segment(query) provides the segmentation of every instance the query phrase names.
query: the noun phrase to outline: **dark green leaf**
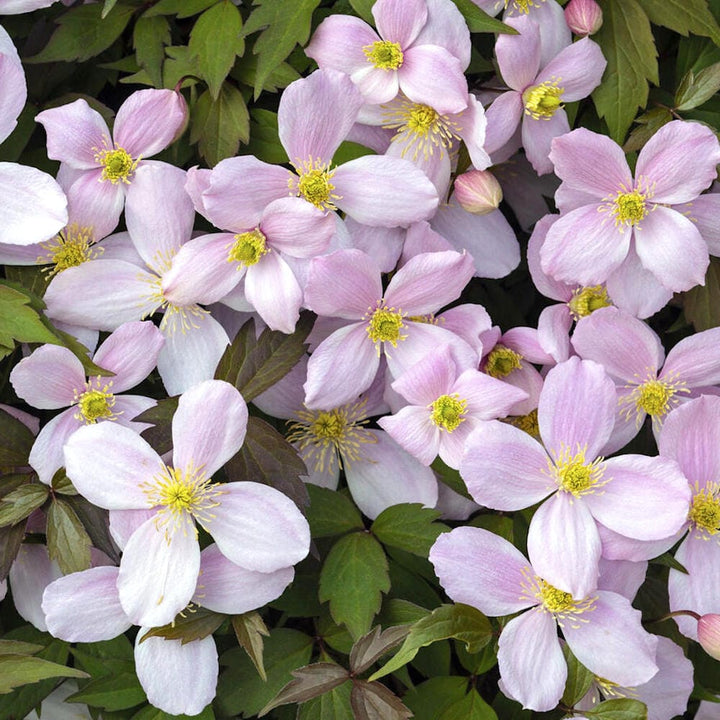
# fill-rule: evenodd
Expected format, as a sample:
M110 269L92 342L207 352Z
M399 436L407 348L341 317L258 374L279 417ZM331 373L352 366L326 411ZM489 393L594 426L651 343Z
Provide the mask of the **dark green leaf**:
M384 603L379 619L383 625L404 625L414 623L430 614L429 610L414 603L400 598L387 598Z
M438 457L431 465L437 476L441 481L457 493L468 499L472 499L463 480L457 470L449 467Z
M79 493L66 474L64 468L60 468L52 478L51 483L52 490L57 493L75 496Z
M668 108L653 108L634 119L638 126L633 129L627 141L623 146L623 150L627 153L639 151L655 133L664 125L672 120L673 116L671 112Z
M99 3L72 8L55 21L61 26L54 32L45 48L39 53L24 61L31 63L50 63L60 61L70 62L75 60L83 62L99 54L112 45L122 33L129 21L134 11L133 7L117 4L104 20L102 16L103 8Z
M228 0L224 0L205 11L197 20L190 35L189 47L191 52L197 56L200 75L206 81L213 100L217 102L223 82L234 65L236 56L244 54L244 41L240 36L242 25L242 19L238 8Z
M387 508L376 518L371 527L373 534L384 544L399 548L422 557L427 557L430 549L440 534L449 530L445 524L433 522L440 516L440 511L423 507L420 503L394 505Z
M697 332L720 326L720 262L717 258L711 257L704 286L697 286L682 294L684 314L687 319L694 327Z
M225 621L226 616L209 610L202 607L189 611L179 615L170 623L160 627L152 628L143 634L140 643L151 637L161 637L166 639L181 640L183 645L193 641L204 639L212 634Z
M77 515L91 540L92 546L105 553L114 563L119 564L120 558L117 548L110 536L109 531L108 511L94 505L78 494L74 496L65 496L65 499Z
M319 599L323 602L329 601L332 618L339 624L344 624L354 638L358 638L369 630L373 618L380 608L382 595L390 589L387 560L382 548L375 538L366 533L356 532L343 537L335 543L324 562L320 577L319 592Z
M23 485L4 496L0 502L0 527L9 525L13 525L26 518L35 510L44 504L49 494L49 489L46 485L38 483L32 483Z
M251 139L247 150L265 162L278 164L287 162L287 155L279 140L278 133L277 114L261 108L252 108L251 113Z
M324 609L317 597L317 591L320 569L318 560L310 555L295 567L295 577L293 581L280 598L270 603L272 607L280 610L290 617L319 617Z
M314 319L312 314L305 312L301 316L294 332L290 335L266 328L256 340L255 323L252 319L245 323L223 355L216 371L214 378L229 381L239 390L247 402L271 387L291 370L305 354L307 349L305 341L313 325Z
M497 664L497 647L496 643L488 643L480 652L470 653L466 650L465 646L462 642L455 641L455 650L461 665L473 675L481 675L487 672Z
M353 683L350 700L355 720L406 720L414 714L406 707L398 697L382 684L355 679Z
M584 710L583 714L590 718L597 718L603 720L647 720L647 708L645 704L637 700L626 698L614 699L604 701L590 710Z
M28 427L21 421L0 408L0 467L5 468L26 466L28 462L28 456L34 442L34 436Z
M396 670L412 660L420 648L437 641L452 638L463 641L466 645L469 652L476 652L483 648L492 638L492 629L489 621L480 611L468 605L457 604L453 605L443 605L411 626L409 634L397 654L379 670L371 676L371 681L380 678Z
M233 716L243 713L246 718L254 717L292 678L291 671L309 663L313 644L312 638L296 630L285 628L279 628L272 631L265 643L264 662L267 675L267 683L260 678L253 664L241 648L236 648L225 653L220 659L221 665L227 666L219 678L217 698L215 704L219 716Z
M648 95L648 81L658 85L657 54L649 20L637 0L607 0L603 5L603 25L593 39L600 44L608 64L601 83L592 94L598 115L606 120L612 138L618 143L622 143L635 115L637 107L646 107Z
M716 44L720 44L720 29L714 17L708 8L707 0L637 0L652 23L666 27L683 35L693 34L710 37Z
M304 463L293 446L269 424L259 418L251 416L248 421L246 438L239 452L226 464L225 469L229 481L248 481L261 482L271 486L290 497L301 510L309 503L307 488L299 476L308 474Z
M314 698L302 704L298 713L297 720L354 720L350 703L351 683L345 683L318 698Z
M471 688L464 698L454 703L447 707L439 718L439 720L497 720L497 715L490 705L486 703L474 688Z
M463 700L467 693L468 681L467 677L450 676L448 677L433 677L411 689L403 698L405 703L414 713L415 720L438 720L446 709Z
M284 88L292 82L300 78L300 74L290 65L286 62L282 62L276 67L265 80L261 90L272 92L276 92L280 89ZM257 83L257 56L249 55L245 55L235 66L231 72L231 76L235 79L250 87L255 87ZM284 152L281 147L279 152ZM254 117L252 110L250 115Z
M133 43L138 65L147 72L156 88L163 88L162 68L165 57L165 48L171 41L170 25L164 16L155 16L151 17L141 16L134 25Z
M91 681L80 690L67 698L66 702L81 702L93 707L98 707L110 711L121 710L134 707L146 700L145 694L134 672L123 673L105 676Z
M350 653L349 662L350 669L356 675L364 672L381 657L402 642L410 631L408 626L394 626L383 631L377 626L368 633L360 638L354 645Z
M210 7L216 4L219 0L160 0L144 12L144 17L151 17L157 15L176 15L180 19L186 18L200 13Z
M572 707L584 697L592 685L595 678L594 674L578 661L566 643L562 648L568 668L568 673L565 688L561 701L565 706Z
M51 504L47 514L47 546L50 559L56 560L64 574L68 574L81 571L90 568L91 564L90 554L91 540L74 510L65 500L55 498Z
M109 13L113 9L117 2L117 0L105 0L104 3L102 12L101 17L104 19Z
M263 659L263 638L268 636L269 632L261 616L256 612L249 612L244 614L233 616L231 622L239 645L244 649L256 668L259 675L263 680L267 680Z
M20 686L34 683L49 678L63 677L86 678L87 674L79 670L48 661L38 657L19 654L2 654L0 658L0 694L9 693L12 689Z
M703 69L696 74L691 69L681 83L675 97L675 109L679 111L689 110L700 106L716 94L720 88L720 62Z
M88 643L80 643L70 649L75 660L76 664L96 678L116 673L134 671L134 655L133 646L125 635L121 635L111 640Z
M29 306L30 300L27 295L4 284L0 284L0 357L9 353L14 347L14 341L23 342L52 343L59 344L57 338L42 322L36 310Z
M165 48L166 57L163 67L163 85L168 88L173 88L182 82L181 87L191 87L195 85L199 82L199 75L198 60L197 56L191 53L189 47L185 46L169 46ZM122 81L128 81L125 77ZM207 99L211 99L209 95Z
M373 26L375 22L371 10L376 0L349 0L351 6L359 16L369 24Z
M19 551L25 532L25 523L19 523L13 526L0 528L0 581L4 580L7 576L12 565Z
M516 30L508 25L486 13L470 0L453 0L467 23L470 33L483 32L509 34L517 34Z
M173 446L172 439L172 419L177 409L179 397L170 397L157 401L155 406L150 408L139 415L134 419L136 422L149 423L154 426L142 431L141 435L153 448L158 454L162 455L171 450Z
M292 703L301 703L329 692L346 682L350 676L348 670L335 663L327 662L318 662L292 671L293 679L281 689L277 696L260 711L259 717L266 715L270 710L281 705Z
M43 649L43 645L8 639L0 639L0 656L5 655L34 655Z
M688 570L669 552L666 552L650 561L652 564L670 567L670 568L678 571L684 574L688 574Z
M254 45L253 53L258 56L257 81L255 88L254 99L258 98L267 77L291 52L297 44L305 45L310 35L312 13L319 4L321 0L296 0L291 4L269 0L255 0L256 5L246 22L242 32L244 36L263 30Z
M308 483L307 488L310 499L310 505L307 510L307 517L313 538L317 538L343 534L364 527L361 514L353 503L345 494Z
M190 144L198 143L199 152L212 167L223 159L234 156L238 150L240 143L247 143L249 138L249 114L244 100L238 89L228 82L224 82L216 101L208 91L202 94L191 109L191 125Z

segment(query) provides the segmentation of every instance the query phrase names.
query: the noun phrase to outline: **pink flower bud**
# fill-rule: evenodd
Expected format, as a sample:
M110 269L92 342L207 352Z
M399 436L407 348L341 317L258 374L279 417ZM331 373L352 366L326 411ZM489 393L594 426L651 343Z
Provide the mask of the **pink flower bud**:
M574 34L585 36L595 34L602 27L603 18L602 11L598 4L593 0L570 0L564 11L565 17L567 24Z
M702 647L709 655L717 660L720 660L720 614L705 614L698 620L698 640Z
M479 215L488 214L497 208L502 200L503 194L500 185L494 176L488 171L470 170L457 177L454 185L456 198L461 207L468 212Z

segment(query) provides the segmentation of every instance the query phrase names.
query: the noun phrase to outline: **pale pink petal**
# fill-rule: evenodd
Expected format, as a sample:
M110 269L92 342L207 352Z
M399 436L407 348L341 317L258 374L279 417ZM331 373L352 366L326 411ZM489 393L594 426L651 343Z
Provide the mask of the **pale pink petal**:
M715 256L720 256L720 226L717 222L717 218L720 214L720 193L709 193L696 198L690 203L673 208L695 222L703 238L708 245L710 253Z
M459 468L462 477L475 501L494 509L511 511L528 507L540 501L558 488L548 471L549 458L540 444L526 433L510 425L490 420L478 427L467 441L465 454Z
M265 605L280 596L294 578L294 567L284 567L269 573L262 573L246 569L229 561L221 552L216 544L212 544L201 552L201 574L193 602L215 612L233 615L245 613Z
M299 310L303 300L303 292L291 268L278 252L270 252L257 263L248 268L245 278L245 293L246 297L270 329L286 333L293 333L299 317Z
M131 623L119 602L117 583L119 568L112 566L90 568L85 571L71 574L57 579L47 587L43 595L42 608L45 614L48 630L52 635L68 642L96 642L113 639L131 627Z
M203 193L210 188L212 170L194 166L187 170L185 189L188 194L191 198L196 211L207 218L207 213L204 202Z
M342 250L314 259L311 263L305 293L305 304L318 315L355 320L361 318L376 305L382 296L382 286L379 268L370 256L358 250Z
M555 166L555 172L569 187L589 194L599 199L615 194L623 190L630 191L633 186L633 179L622 149L608 137L583 128L579 128L553 141L550 157Z
M467 411L480 420L490 420L507 416L515 404L528 398L528 394L525 390L484 374L473 369L468 369L460 375L452 388L452 392L458 394L460 398L467 401Z
M370 61L366 65L352 72L351 78L367 103L387 103L397 96L399 89L399 82L397 72L392 70L386 70L382 68L377 68Z
M139 433L151 427L151 423L134 422L134 418L157 404L155 399L143 396L127 395L120 395L115 397L115 403L113 407L113 412L118 416L114 421Z
M504 146L513 136L518 127L523 116L523 103L521 93L517 91L509 91L499 95L485 112L487 123L485 149L491 155Z
M163 470L164 466L158 455L145 440L129 429L107 421L79 428L65 444L65 465L68 476L80 493L94 504L107 509L147 509L151 504L140 484L151 481L154 476ZM101 446L102 452L97 451Z
M79 428L83 426L82 420L76 418L77 408L72 407L57 415L44 425L34 442L28 457L28 461L31 467L37 472L39 481L50 486L54 473L64 465L63 447L71 435Z
M260 228L271 247L291 256L301 258L309 258L320 254L327 250L330 241L336 230L336 216L332 213L324 212L300 198L283 198L274 201L264 210Z
M488 167L493 163L486 148L486 140L487 120L482 103L471 92L467 97L467 108L454 118L458 124L458 134L463 141L470 157L472 166L480 171Z
M398 445L383 431L376 431L377 443L365 445L362 459L345 468L348 487L355 503L365 516L374 519L385 509L393 505L407 503L419 503L427 507L434 507L438 496L437 481L432 470L422 464ZM389 483L388 475L389 471L392 479Z
M47 147L48 157L68 163L72 167L79 169L95 169L100 165L96 155L103 150L112 149L108 127L100 114L91 108L85 100L81 98L69 104L43 111L36 116L35 120L43 125L47 134Z
M170 640L160 637L152 637L142 640L149 627L141 627L137 635L134 654L136 673L151 705L171 715L199 715L215 698L218 674L218 656L215 642L212 636L182 644L182 640Z
M569 335L570 330L573 323L573 318L566 304L559 304L544 308L538 320L538 340L555 362L562 362L568 359L572 352Z
M95 240L101 239L106 234L116 228L124 206L127 187L122 183L115 184L101 180L102 171L98 169L89 171L82 171L76 179L67 187L66 192L68 198L69 218L70 222L77 222L82 225L82 217L75 218L76 209L80 207L84 212L86 221L95 218L101 218L96 227L93 222L85 223L92 227L95 235Z
M546 365L553 366L553 359L543 348L539 341L537 329L529 327L517 326L508 330L502 337L502 344L506 347L516 352L524 359L533 364Z
M550 370L545 380L538 407L538 422L543 441L549 452L557 460L565 451L571 456L582 450L588 463L593 461L609 438L615 421L616 399L615 385L599 364L574 357Z
M34 168L12 163L0 162L0 242L15 245L29 245L49 239L64 227L68 220L66 198L57 182L49 175Z
M393 415L386 415L378 420L378 425L383 428L393 440L411 455L418 459L422 465L429 466L437 456L440 438L440 428L431 421L429 408L412 405L403 408Z
M528 115L523 118L522 125L522 142L525 149L527 158L532 165L534 170L540 175L551 173L553 169L553 164L549 157L552 142L554 138L562 136L570 131L568 119L564 109L558 108L551 117L543 117L536 119Z
M658 669L654 661L658 639L644 630L641 624L641 612L632 607L627 599L617 594L605 591L596 591L597 599L593 608L582 616L587 622L566 622L561 626L567 642L577 659L596 675L617 684L629 687L640 685L651 679Z
M108 514L109 518L109 531L113 539L121 550L123 550L133 533L149 519L155 517L159 511L158 506L141 510L110 510Z
M305 395L302 386L307 376L307 365L309 357L305 355L300 360L287 374L267 390L253 398L252 403L267 414L279 419L298 419L297 412L303 408Z
M160 626L172 622L177 614L187 606L195 590L200 566L200 550L193 522L190 517L184 515L171 518L172 527L159 525L159 516L146 520L132 535L124 548L117 585L121 605L132 622L137 625Z
M396 267L403 248L404 238L406 234L402 228L382 228L368 226L357 222L350 218L346 218L345 224L351 235L353 247L363 251L373 258L381 271L386 273L391 271ZM408 232L416 226L412 225Z
M213 378L219 361L230 341L222 325L211 316L203 314L193 317L194 326L185 332L178 330L166 336L166 341L159 355L157 366L166 391L171 395L181 394L194 385Z
M539 25L541 42L541 55L540 66L543 67L563 49L572 43L572 35L564 16L563 9L557 2L543 2L530 8L530 17ZM521 14L523 11L519 5L512 3L507 9L503 19Z
M699 284L703 284L709 261L707 245L697 228L689 219L672 209L659 206L655 206L654 210L648 214L634 232L637 254L643 266L651 272L666 288L675 292L685 291Z
M599 564L600 574L598 581L598 589L610 591L622 595L632 602L641 586L645 580L648 566L647 560L636 562L620 560L611 560L601 557Z
M414 41L427 20L427 6L423 0L378 0L372 7L372 12L379 34L384 40L399 43L403 50Z
M205 475L209 478L239 450L244 440L248 416L247 406L239 391L232 384L219 380L208 380L194 386L182 394L172 421L173 455L173 465L177 468L202 468Z
M218 497L219 505L214 510L214 516L208 520L203 520L202 525L213 537L223 555L233 562L249 570L268 573L291 566L303 559L309 553L310 533L308 523L295 504L286 496L274 488L254 482L233 482L222 485L223 493Z
M167 89L144 89L133 93L123 104L118 111L115 121L113 132L116 147L122 147L134 158L153 156L171 144L178 135L187 119L188 113L187 105L180 92Z
M535 601L521 596L523 586L527 584L529 563L519 550L503 538L484 529L473 527L460 527L438 537L429 554L429 559L444 590L454 602L470 605L492 617L510 615L534 605Z
M430 106L441 114L459 113L468 106L468 91L467 84L460 61L447 49L433 45L416 45L404 52L404 62L398 70L399 89L413 102Z
M51 583L62 576L58 563L50 560L47 549L45 545L24 543L20 547L17 555L11 567L8 575L15 609L21 617L43 632L47 631L44 613L41 606L44 589Z
M31 406L41 409L56 409L67 407L73 403L78 390L83 390L85 383L85 373L79 360L70 350L61 346L47 344L38 348L30 355L19 362L10 373L10 380L17 395Z
M519 35L502 34L498 36L495 47L496 56L500 72L505 83L514 90L522 92L532 83L538 72L540 60L540 34L538 25L527 15L522 15L518 17L505 19L506 23L518 31Z
M596 588L599 571L598 565L601 554L601 542L594 520L583 499L574 497L568 493L560 491L541 505L531 520L528 536L528 555L536 574L555 587L571 594L576 599L583 599Z
M677 204L691 201L696 197L716 179L716 167L720 160L720 145L713 131L701 123L675 120L661 127L643 147L638 157L635 176L643 183L643 187L649 187L652 193L652 201L658 203Z
M556 81L563 90L562 98L563 102L572 102L587 97L599 84L607 64L599 45L592 40L586 37L566 47L551 60L542 70L534 81L535 85L548 81Z
M4 141L16 126L16 122L25 104L27 97L27 91L24 71L19 57L10 37L6 31L0 27L0 80L3 90L0 100L0 144Z
M670 351L659 377L671 380L677 378L686 383L688 387L699 387L720 384L720 360L717 356L717 349L720 342L720 328L712 328L682 339Z
M346 163L337 168L333 180L337 194L342 198L337 201L338 207L357 221L368 225L386 227L407 226L417 221L428 219L436 210L438 203L437 193L434 186L424 173L407 160L383 156L367 155Z
M690 506L691 495L687 480L676 463L669 459L636 455L623 455L605 461L603 480L609 480L598 492L587 495L585 500L594 517L608 528L625 536L646 541L659 540L673 535L685 524Z
M443 47L450 51L460 61L462 69L466 69L470 61L471 49L470 35L464 18L454 3L447 0L424 0L428 11L427 20L424 26L414 41L414 45L435 45Z
M316 61L320 68L332 68L351 75L357 70L368 66L370 62L362 48L381 40L376 32L366 23L358 17L337 14L326 17L315 30L310 42L305 49L305 54Z
M526 708L541 711L548 711L556 707L563 693L567 676L567 667L557 635L557 626L555 618L550 614L539 609L529 611L511 620L502 630L498 646L498 661L503 692L518 701Z
M426 406L442 395L449 394L458 374L457 369L452 357L449 346L441 346L435 351L431 352L392 383L392 388L412 404Z
M671 548L685 535L686 527L684 527L676 534L658 541L644 541L628 538L607 528L596 520L597 527L601 537L603 557L609 560L624 560L634 562L642 562L658 557Z
M451 308L441 314L443 327L447 330L460 337L474 349L480 358L483 354L483 343L488 332L492 326L492 321L488 313L481 305L466 303Z
M363 103L362 96L349 77L340 71L328 68L316 71L307 77L294 82L283 92L278 109L278 130L280 142L286 151L291 162L298 166L310 160L328 163L356 120L358 112Z

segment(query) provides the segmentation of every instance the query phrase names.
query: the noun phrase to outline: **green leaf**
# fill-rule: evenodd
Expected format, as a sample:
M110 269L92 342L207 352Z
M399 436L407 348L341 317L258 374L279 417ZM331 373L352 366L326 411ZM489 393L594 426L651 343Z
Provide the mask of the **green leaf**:
M248 481L261 482L275 488L290 497L301 510L309 503L307 487L299 476L308 474L304 463L293 446L276 430L266 422L252 415L248 420L247 430L245 440L240 450L224 467L229 481Z
M293 334L287 334L266 328L256 340L254 319L251 319L242 326L231 345L227 348L220 361L214 377L229 382L239 390L247 402L271 387L291 370L307 352L305 341L313 325L314 319L311 313L302 313Z
M291 83L301 77L299 73L288 62L283 62L274 68L270 74L265 80L261 89L270 92L277 92L278 90L286 87ZM257 56L249 55L245 55L241 61L236 63L231 73L232 77L246 85L253 88L257 86ZM280 152L285 153L281 146ZM282 162L285 162L285 156L283 156ZM252 110L251 114L254 118L254 113ZM261 112L270 112L265 110Z
M171 43L170 25L164 16L155 16L151 17L141 16L134 25L133 46L135 50L138 65L146 71L152 80L155 88L163 88L162 68L165 57L165 47Z
M618 143L622 143L636 113L637 107L645 107L648 99L648 80L657 85L659 81L656 50L649 20L636 0L607 0L603 5L603 26L593 38L601 47L608 64L601 83L592 94L598 115L606 120L612 138Z
M583 715L592 718L597 718L603 720L647 720L647 708L645 704L637 700L625 698L620 699L613 699L604 701L590 710L583 710Z
M350 5L360 18L372 26L374 27L375 21L371 11L374 4L375 4L375 0L349 0Z
M693 109L703 104L717 93L720 89L720 61L700 71L696 74L691 70L683 79L675 97L676 110L681 111Z
M352 687L350 701L355 720L406 720L413 715L400 699L386 687L379 683L354 679Z
M260 108L252 108L251 113L251 139L247 150L265 162L273 164L280 164L288 162L287 154L279 141L277 113Z
M209 637L225 621L226 616L201 607L180 614L171 622L166 625L148 630L140 639L140 643L151 637L162 637L166 639L181 640L182 645Z
M405 704L414 712L414 720L438 720L446 709L463 700L467 693L468 678L456 676L436 676L410 689L404 697Z
M223 82L233 66L237 55L243 56L244 50L244 40L240 36L242 25L242 18L237 7L228 0L224 0L203 12L196 22L190 34L189 46L191 53L197 55L200 75L207 83L213 100L217 102Z
M57 337L43 324L36 310L28 306L31 301L27 295L4 284L0 284L0 357L10 352L14 347L14 342L58 343Z
M67 698L65 702L81 702L93 707L99 707L105 710L115 711L134 707L146 700L146 696L134 671L106 676L92 680L80 690Z
M464 18L471 33L482 32L509 34L518 34L516 30L508 25L484 12L470 0L453 0L458 9Z
M292 671L293 679L283 687L277 695L259 712L259 718L265 715L271 710L282 705L292 703L301 703L329 692L343 684L351 677L348 670L333 662L318 662Z
M17 525L0 528L0 581L6 578L13 563L20 549L25 532L25 523L18 523Z
M160 0L145 11L144 16L149 17L160 15L176 15L180 19L186 18L200 13L210 7L216 4L219 0Z
M51 504L47 514L47 539L48 553L51 560L56 560L64 575L88 569L91 565L90 552L91 540L74 510L65 500L55 498Z
M196 55L192 54L188 46L169 46L165 48L166 57L163 67L163 83L165 88L173 88L182 82L181 87L191 87L199 83L199 76L198 59ZM127 81L127 78L123 78L121 82Z
M54 32L45 48L39 53L24 60L29 63L48 63L60 61L70 62L75 61L83 62L98 55L112 45L122 33L134 12L134 7L117 4L104 20L103 17L103 7L99 3L72 8L56 20L60 27Z
M666 27L686 36L690 33L697 35L710 37L716 44L720 44L720 27L708 7L707 0L637 0L640 4L652 23Z
M221 666L227 666L219 678L217 697L215 703L216 710L221 717L234 716L243 713L245 717L253 717L292 679L291 671L297 668L308 664L312 653L313 642L312 638L296 630L285 628L278 628L273 630L265 643L264 662L267 675L267 683L260 678L253 664L241 648L235 648L223 654L220 659Z
M297 715L298 720L355 720L350 703L351 683L346 683L317 698L312 699L302 704Z
M430 549L440 534L449 530L445 524L433 522L441 515L439 511L424 507L419 503L394 505L387 508L376 518L371 527L371 531L383 544L393 546L422 557L427 557Z
M711 256L709 266L706 274L704 286L697 286L682 294L683 308L686 319L692 324L697 332L720 326L720 260Z
M108 511L94 505L80 495L68 496L64 498L77 515L90 538L92 546L102 551L117 565L120 561L120 556L116 546L110 537L109 528Z
M438 457L433 462L431 466L440 480L455 492L468 499L472 499L463 480L460 475L458 470L449 467Z
M380 669L369 678L375 680L396 670L412 660L420 648L441 640L453 638L465 643L469 652L476 652L483 648L492 638L492 629L489 621L480 611L468 605L456 604L452 605L443 605L411 626L409 634L397 654Z
M226 81L222 86L217 100L213 100L209 90L202 94L191 109L191 125L190 144L198 143L199 152L210 165L214 166L223 159L234 156L238 150L240 143L247 143L249 138L249 114L244 100L238 89Z
M134 668L134 655L133 646L125 635L120 635L112 640L89 643L80 643L70 649L77 664L96 678L120 672L132 672Z
M243 37L263 29L254 44L253 53L258 56L257 79L253 98L258 99L266 79L276 66L285 60L298 43L304 46L307 42L310 34L312 14L319 4L321 0L296 0L292 3L277 2L277 0L255 0L255 6L242 31Z
M245 651L255 666L260 677L266 682L267 677L263 661L263 638L268 636L269 632L261 616L256 612L249 612L244 614L233 616L231 621L238 643Z
M215 720L215 715L212 708L212 705L208 705L200 714L191 716L186 714L176 715L172 715L164 712L152 706L148 705L143 708L132 716L131 720Z
M689 574L687 569L669 552L666 552L649 561L655 565L665 566L678 571L684 574Z
M329 601L331 614L336 623L345 625L354 638L358 638L369 630L374 616L380 609L382 594L388 592L390 588L387 559L382 548L375 538L368 534L359 532L346 535L335 543L324 562L320 577L319 590L319 598L321 602Z
M595 678L594 674L578 661L566 643L562 647L568 669L567 679L563 695L561 701L565 706L572 707L584 697L592 685Z
M34 442L34 436L28 427L21 421L0 408L0 467L5 468L26 466L28 462L28 456Z
M309 484L307 488L310 499L310 505L307 511L307 517L313 538L326 537L343 534L364 527L361 514L353 503L345 494L315 485Z
M350 668L355 675L363 673L380 658L403 641L409 632L409 626L394 626L383 631L377 626L354 644L350 653L349 662Z
M49 494L49 489L46 485L38 483L29 483L22 486L2 497L0 504L0 527L15 524L26 518L35 510L44 504Z
M104 3L102 12L101 16L103 20L109 13L113 9L117 2L117 0L105 0Z
M60 677L87 678L88 674L74 668L70 668L38 657L19 654L2 654L0 658L0 694L5 694L17 687L38 682L46 679Z
M439 720L497 720L497 715L490 705L486 703L474 688L471 688L464 698L452 704L440 715Z
M0 639L0 655L33 655L42 650L44 646L38 644L9 639Z
M627 141L623 146L623 150L627 153L639 151L658 130L673 119L671 111L667 108L653 108L634 119L638 126L633 129Z

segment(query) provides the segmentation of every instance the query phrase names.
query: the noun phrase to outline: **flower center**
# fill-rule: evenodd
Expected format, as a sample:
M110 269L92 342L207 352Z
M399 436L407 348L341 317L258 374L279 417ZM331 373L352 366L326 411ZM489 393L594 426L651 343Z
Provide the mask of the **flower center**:
M371 341L375 344L379 351L379 343L384 342L388 342L397 348L397 342L405 339L408 335L401 333L401 330L406 327L403 322L403 315L401 311L394 308L389 308L381 304L375 310L370 309L364 318L368 320L366 331Z
M95 258L103 252L103 248L92 249L94 238L94 232L92 227L82 227L75 224L67 227L56 236L40 245L47 253L38 257L36 262L44 264L50 262L53 266L42 269L51 277L69 268L74 267Z
M296 444L303 457L309 464L312 460L314 470L324 472L326 465L330 473L337 467L348 467L350 463L362 459L361 444L377 443L377 436L363 426L369 421L365 416L366 401L362 400L352 405L348 404L329 411L312 411L302 410L297 413L300 420L289 425L290 432L287 438L289 442Z
M693 497L692 505L687 518L695 525L698 530L709 535L714 535L720 532L720 484L716 483L709 483L704 489L700 490L697 489Z
M74 415L74 418L87 424L94 424L99 420L114 420L119 416L111 410L115 404L115 396L110 392L112 381L100 387L101 380L99 376L95 381L94 389L92 379L86 383L86 390L81 393L75 393L74 401L77 406L77 411Z
M524 14L529 14L531 7L540 7L539 3L544 2L544 0L499 0L496 4L496 8L504 7L506 9L510 8L511 11L515 11Z
M608 212L613 216L615 225L621 233L628 227L638 225L655 206L647 202L653 195L653 184L648 185L642 177L638 177L634 187L630 189L623 186L616 194L603 198L604 204L599 206L599 212Z
M437 398L430 406L432 408L431 417L432 422L442 430L446 430L449 433L455 430L465 419L467 400L461 400L457 394L451 395L443 395Z
M602 457L597 458L588 464L585 457L585 449L580 449L573 456L567 448L563 447L553 466L548 460L551 473L555 476L559 489L569 493L576 497L593 492L595 488L606 484L609 480L602 480L604 469Z
M485 372L492 377L499 379L505 378L513 371L522 367L521 362L522 356L516 352L502 345L496 345L486 358L486 363Z
M363 51L367 58L368 62L372 63L377 68L387 70L396 70L403 64L404 56L400 44L396 42L386 41L376 41L363 47Z
M587 287L579 288L573 291L573 296L568 303L568 307L576 320L582 317L586 317L599 308L606 307L612 305L605 287L597 285Z
M266 236L261 232L259 228L255 228L254 230L234 235L234 243L229 246L228 258L228 262L236 262L247 267L256 264L269 250L266 245Z
M538 440L540 438L538 418L537 409L535 409L526 415L511 417L507 421Z
M523 96L523 100L525 107L525 113L536 120L542 119L547 120L551 118L558 109L562 107L561 98L565 90L557 84L559 79L554 79L545 81L538 85L532 86L524 91ZM527 9L523 12L528 12Z
M575 603L571 594L558 589L543 580L540 580L538 597L546 610L552 613L559 613L566 612L575 608Z
M111 150L107 149L99 150L93 147L96 151L94 157L95 161L103 167L103 171L100 180L103 181L109 180L113 185L121 182L129 184L129 178L136 168L141 158L133 160L129 153L121 147Z
M439 151L441 158L443 152L451 147L454 140L459 140L459 127L457 123L446 115L440 114L430 106L411 102L403 98L397 105L385 112L384 128L398 131L392 138L392 142L398 142L403 148L401 155L403 158L408 152L412 152L412 159L415 160L421 152L425 159L433 155L435 151Z
M330 163L323 163L319 157L315 160L297 161L294 165L299 177L289 179L289 188L296 196L300 196L321 210L333 210L338 209L334 201L341 198L332 191L336 188L330 181L335 171L330 169Z

